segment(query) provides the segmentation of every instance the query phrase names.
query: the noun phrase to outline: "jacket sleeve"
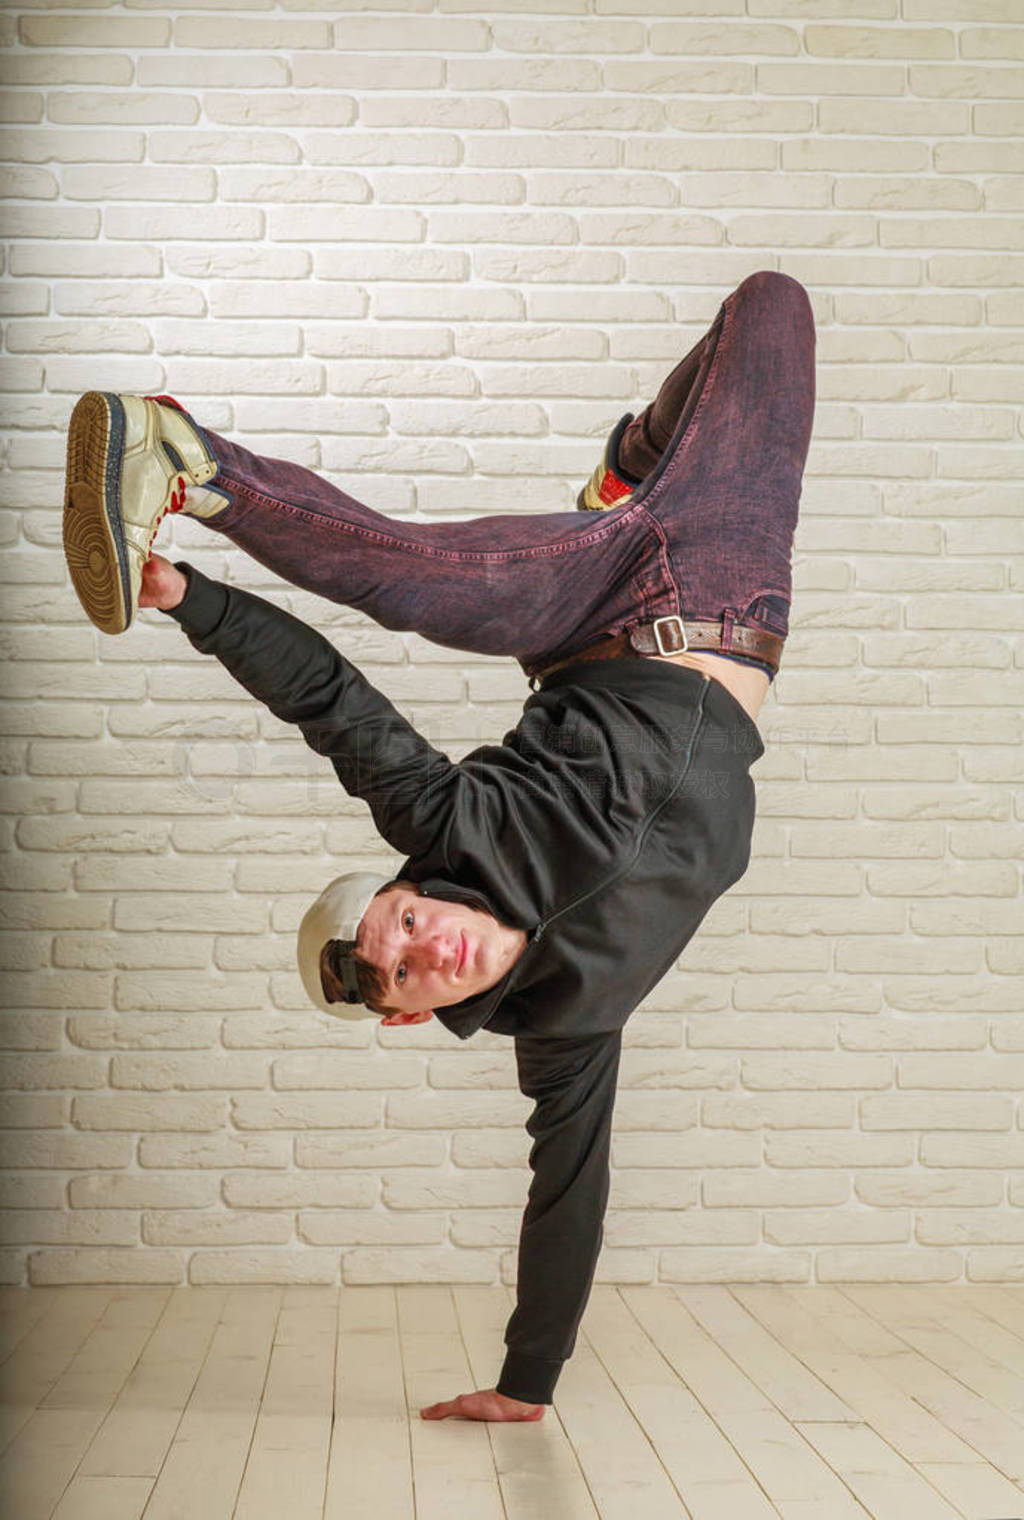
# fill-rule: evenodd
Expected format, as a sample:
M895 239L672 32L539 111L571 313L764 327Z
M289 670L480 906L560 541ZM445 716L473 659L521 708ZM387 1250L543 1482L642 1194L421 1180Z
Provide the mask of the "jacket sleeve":
M368 803L379 833L400 853L411 856L425 851L448 820L458 769L446 756L432 747L358 671L319 633L281 609L242 590L211 581L189 565L179 565L189 578L189 589L180 605L171 611L196 649L216 656L241 685L282 720L298 725L311 749L330 759L345 790Z
M590 1293L603 1235L603 1220L608 1198L610 1139L622 1034L620 1030L587 1039L515 1039L520 1090L536 1103L526 1128L534 1141L529 1160L533 1175L519 1241L517 1305L504 1332L507 1352L497 1388L502 1394L533 1403L549 1403L563 1364L574 1349L578 1327Z

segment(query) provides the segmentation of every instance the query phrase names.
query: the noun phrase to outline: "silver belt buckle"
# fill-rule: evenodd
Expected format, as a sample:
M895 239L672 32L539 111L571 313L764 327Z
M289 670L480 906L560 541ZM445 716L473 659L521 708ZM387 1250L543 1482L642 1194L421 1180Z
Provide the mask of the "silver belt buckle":
M660 655L666 656L687 651L689 647L684 623L681 617L676 614L655 619L652 625L656 645ZM664 625L677 625L679 635L682 641L680 646L676 648L666 648L663 639L662 631Z

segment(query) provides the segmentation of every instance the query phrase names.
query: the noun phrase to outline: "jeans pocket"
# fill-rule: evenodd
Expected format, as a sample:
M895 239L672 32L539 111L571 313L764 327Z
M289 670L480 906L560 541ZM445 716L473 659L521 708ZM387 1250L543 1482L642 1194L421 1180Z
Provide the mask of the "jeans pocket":
M765 593L759 595L747 604L739 621L763 627L767 631L785 639L788 632L788 618L789 604L788 599L777 594Z

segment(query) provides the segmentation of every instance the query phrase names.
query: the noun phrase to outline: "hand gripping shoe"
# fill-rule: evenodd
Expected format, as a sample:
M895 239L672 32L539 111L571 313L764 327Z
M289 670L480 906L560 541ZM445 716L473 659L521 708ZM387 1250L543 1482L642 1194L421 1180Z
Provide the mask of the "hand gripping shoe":
M167 398L156 399L91 391L78 399L69 424L63 534L66 557L75 591L92 622L108 635L123 632L134 620L144 567L163 516L184 509L186 487L206 484L216 473L217 463L187 415Z
M632 498L635 488L640 482L621 469L618 459L618 452L622 437L633 419L632 414L626 414L618 423L608 439L601 462L586 485L577 497L577 510L606 511L626 505Z

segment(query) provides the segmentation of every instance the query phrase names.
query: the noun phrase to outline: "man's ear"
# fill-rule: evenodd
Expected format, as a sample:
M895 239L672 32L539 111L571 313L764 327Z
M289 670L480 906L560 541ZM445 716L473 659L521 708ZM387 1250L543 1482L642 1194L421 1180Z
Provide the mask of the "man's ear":
M432 1009L418 1012L402 1012L386 1016L381 1021L384 1026L392 1027L422 1024L434 1017Z

